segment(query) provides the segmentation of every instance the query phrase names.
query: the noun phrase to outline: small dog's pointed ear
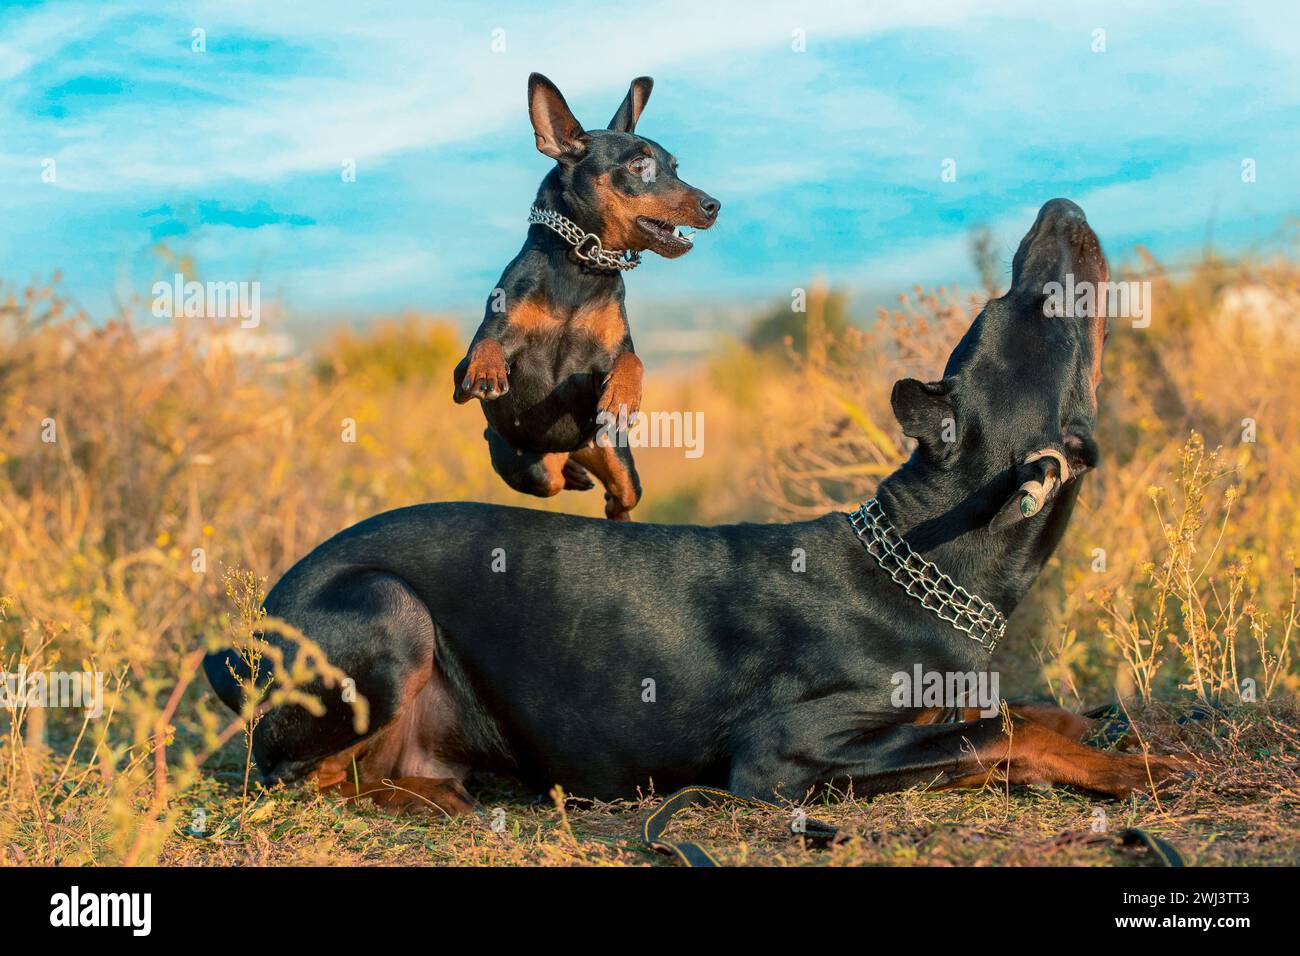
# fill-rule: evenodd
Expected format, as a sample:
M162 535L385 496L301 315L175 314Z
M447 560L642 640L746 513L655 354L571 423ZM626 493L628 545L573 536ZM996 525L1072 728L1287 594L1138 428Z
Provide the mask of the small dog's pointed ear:
M587 139L581 126L573 115L560 91L549 79L538 73L532 73L529 78L528 93L530 119L535 133L537 147L540 152L558 161L577 159L586 152Z
M948 397L949 387L945 382L924 383L916 379L906 378L895 383L891 396L891 406L904 434L917 440L924 448L933 449L955 439L955 419L951 402ZM945 433L948 428L953 428L952 434Z
M621 132L632 133L649 98L653 87L653 79L649 77L640 77L633 80L626 96L608 126L608 130Z

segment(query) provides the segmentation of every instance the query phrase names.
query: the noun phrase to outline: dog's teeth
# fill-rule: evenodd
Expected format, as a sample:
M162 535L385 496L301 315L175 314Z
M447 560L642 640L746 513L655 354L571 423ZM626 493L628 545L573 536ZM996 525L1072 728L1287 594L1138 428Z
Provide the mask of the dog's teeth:
M688 233L680 233L682 238L688 241L692 241L695 236L695 230L692 230Z

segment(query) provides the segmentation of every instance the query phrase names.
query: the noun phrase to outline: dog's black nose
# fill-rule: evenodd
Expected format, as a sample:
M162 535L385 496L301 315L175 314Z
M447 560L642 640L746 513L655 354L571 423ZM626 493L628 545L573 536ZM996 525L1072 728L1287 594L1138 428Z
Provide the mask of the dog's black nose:
M709 196L704 196L699 201L699 207L702 214L707 218L711 220L716 218L720 210L721 205L719 201Z
M1059 219L1081 221L1086 221L1086 217L1083 211L1076 203L1064 198L1056 198L1045 203L1040 212L1040 218L1045 219Z

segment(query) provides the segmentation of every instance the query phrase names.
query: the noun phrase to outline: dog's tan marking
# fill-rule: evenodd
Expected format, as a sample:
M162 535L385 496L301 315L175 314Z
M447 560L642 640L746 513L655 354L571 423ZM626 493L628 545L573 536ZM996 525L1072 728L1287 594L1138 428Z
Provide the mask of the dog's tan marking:
M367 739L323 759L311 775L320 790L353 798L365 796L395 813L418 809L437 809L453 815L475 806L461 784L470 768L444 756L445 743L456 734L457 715L453 699L430 655L413 666L402 689L394 718ZM385 779L399 785L400 790L383 783Z
M513 329L525 335L537 335L557 332L564 326L574 330L587 332L598 342L604 351L613 352L627 336L627 322L618 300L607 298L586 302L570 315L558 312L541 296L524 300L508 311L508 320Z
M600 239L605 247L619 249L647 249L645 233L635 224L638 217L647 217L677 224L697 222L698 198L686 187L677 188L666 194L650 193L635 196L624 193L612 184L612 171L606 171L594 180L594 186L599 196L604 222Z
M508 376L506 359L502 345L494 339L486 338L476 343L468 354L468 363L465 374L455 384L455 400L462 405L478 396L477 387L480 382L485 382L490 394L494 389L497 394L504 394L508 386ZM471 384L468 389L463 388L465 380Z
M1111 753L1089 747L1035 720L1013 715L1010 735L1004 730L981 747L963 750L956 769L949 772L935 789L979 787L992 783L1008 784L1067 785L1120 798L1135 792L1147 791L1177 776L1185 766L1181 758L1151 755Z
M606 489L606 517L616 520L629 520L631 511L639 501L639 496L630 470L618 456L614 448L592 445L571 453L571 457L595 476Z
M1102 363L1108 316L1108 305L1107 296L1098 294L1095 306L1097 315L1089 321L1087 336L1091 353L1089 357L1091 361L1090 380L1094 415L1098 407L1098 390L1102 380ZM1108 263L1102 257L1100 268L1099 289L1106 288L1109 276Z
M1075 741L1081 741L1095 724L1094 720L1066 710L1054 704L1043 702L1029 701L1009 703L1008 707L1013 716L1034 722ZM920 725L934 724L943 721L949 712L949 708L924 708L912 723ZM974 721L986 717L976 708L963 708L959 718L963 721Z
M627 322L620 303L613 299L605 300L586 303L576 312L571 322L572 327L587 331L601 346L606 352L611 352L621 344L628 334Z
M606 377L604 388L598 402L600 409L617 419L626 408L626 415L630 418L639 412L642 397L643 363L633 352L622 352L616 358L610 371Z
M560 319L556 316L548 303L539 297L525 299L508 310L507 317L510 325L524 334L536 334L554 330L562 324Z
M564 467L569 457L568 453L561 452L543 454L540 459L540 465L545 470L547 484L544 489L540 489L542 497L550 497L556 495L566 487L566 477L564 473Z
M359 786L352 780L345 780L329 788L328 792L350 801L366 797L388 812L395 814L429 813L452 816L473 812L478 805L457 778L435 779L420 777L398 777L372 781L362 781Z

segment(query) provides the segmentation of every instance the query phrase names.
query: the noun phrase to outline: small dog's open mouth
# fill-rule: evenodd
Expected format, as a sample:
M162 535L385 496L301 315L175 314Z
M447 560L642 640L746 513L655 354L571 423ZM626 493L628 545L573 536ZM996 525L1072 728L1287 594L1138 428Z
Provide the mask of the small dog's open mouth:
M648 248L665 258L675 258L684 254L693 247L694 229L685 234L679 232L680 227L664 221L647 217L637 217L636 224L651 239Z

